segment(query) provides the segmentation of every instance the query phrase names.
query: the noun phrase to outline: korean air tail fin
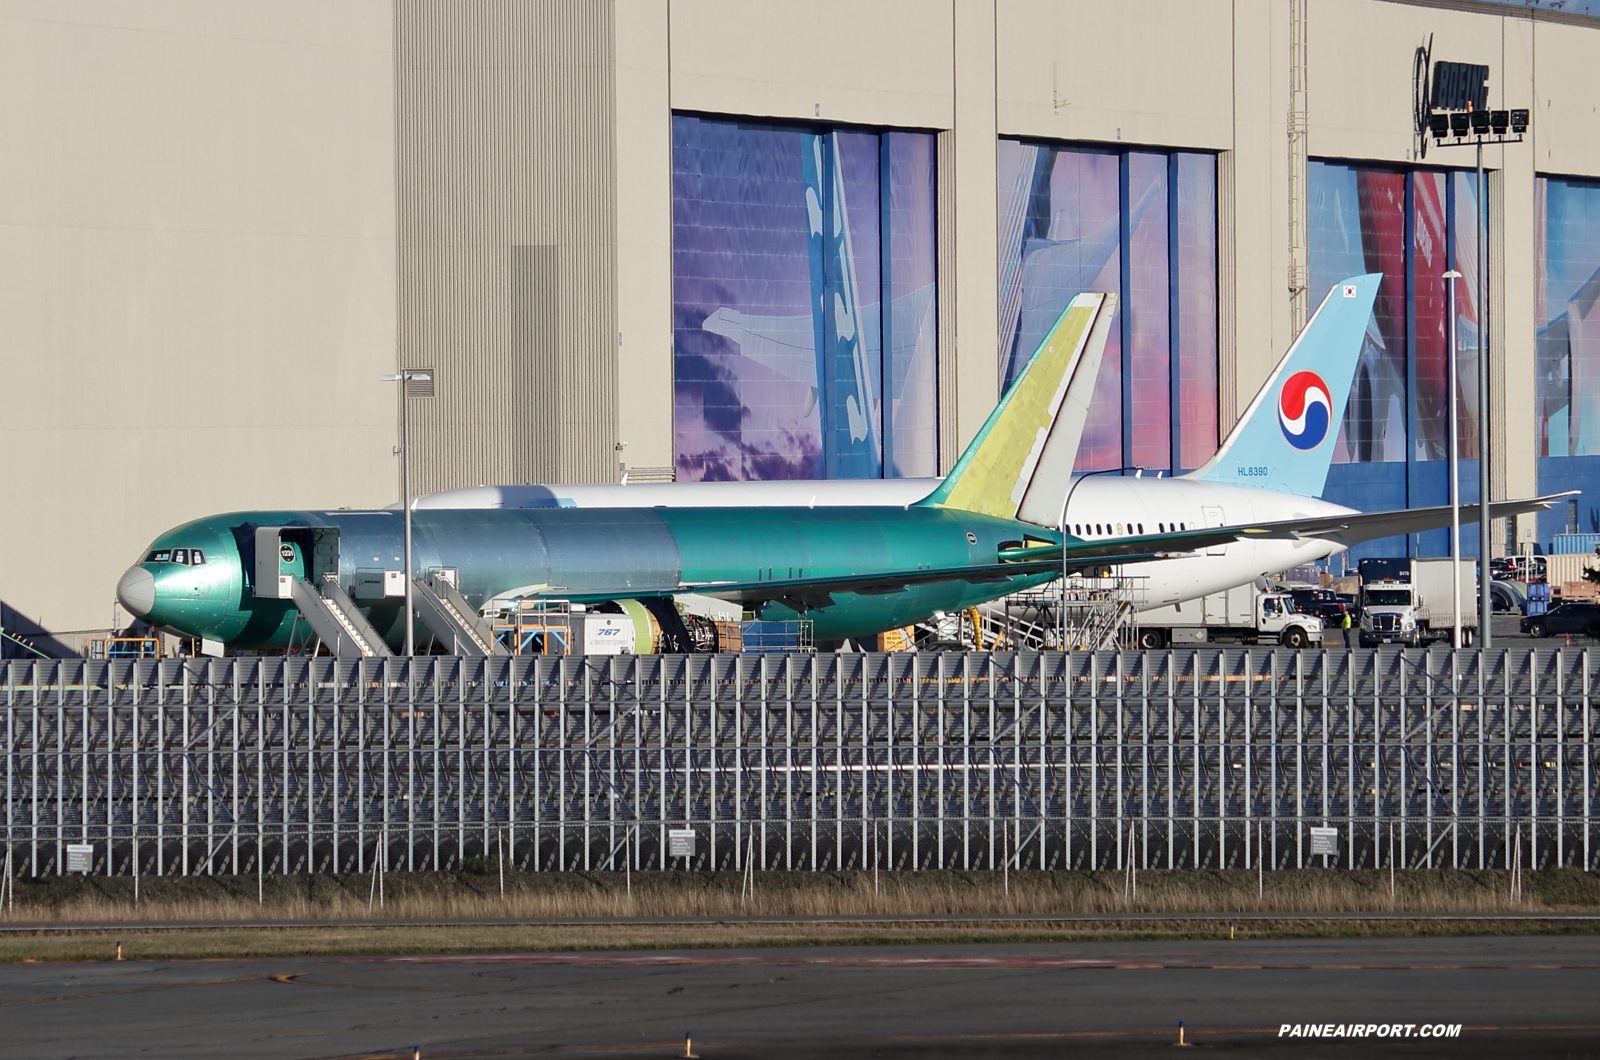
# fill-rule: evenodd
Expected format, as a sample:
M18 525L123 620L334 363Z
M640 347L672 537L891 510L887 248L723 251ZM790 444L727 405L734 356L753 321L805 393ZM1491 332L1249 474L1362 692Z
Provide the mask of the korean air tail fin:
M1334 285L1287 354L1281 360L1216 454L1202 467L1183 477L1320 497L1325 484L1382 274L1354 276Z
M1048 527L1058 524L1060 500L1066 492L1116 308L1116 294L1083 293L1073 300L1034 352L1026 366L943 482L920 505L952 508L1009 519L1021 517Z

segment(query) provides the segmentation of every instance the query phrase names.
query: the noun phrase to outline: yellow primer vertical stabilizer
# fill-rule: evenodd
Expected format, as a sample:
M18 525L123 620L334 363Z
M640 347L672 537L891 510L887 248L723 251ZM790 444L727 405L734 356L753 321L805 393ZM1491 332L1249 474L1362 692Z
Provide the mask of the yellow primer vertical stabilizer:
M1038 510L1040 525L1054 525L1059 513L1043 517L1053 504L1039 492L1055 493L1054 508L1059 508L1078 448L1115 311L1116 295L1084 292L1068 306L948 476L921 504L962 510L1009 519Z

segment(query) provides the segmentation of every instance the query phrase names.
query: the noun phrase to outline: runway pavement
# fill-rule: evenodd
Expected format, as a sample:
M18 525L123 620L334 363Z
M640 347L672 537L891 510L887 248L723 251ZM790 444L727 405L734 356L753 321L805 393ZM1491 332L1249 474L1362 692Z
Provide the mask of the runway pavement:
M1525 937L860 947L395 957L8 965L0 969L0 1057L406 1057L418 1046L423 1058L598 1054L666 1057L683 1054L686 1031L704 1060L750 1057L1171 1056L1183 1020L1186 1038L1203 1050L1225 1049L1233 1056L1600 1056L1600 938ZM1279 1036L1282 1025L1334 1025L1345 1037ZM1461 1025L1458 1038L1421 1038L1422 1027ZM1409 1025L1410 1037L1377 1037L1377 1025ZM1354 1024L1369 1036L1348 1037Z

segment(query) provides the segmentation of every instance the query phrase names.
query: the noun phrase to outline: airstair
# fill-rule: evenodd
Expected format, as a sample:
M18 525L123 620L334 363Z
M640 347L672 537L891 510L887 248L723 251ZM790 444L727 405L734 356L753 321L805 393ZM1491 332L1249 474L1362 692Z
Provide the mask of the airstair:
M973 645L994 650L1056 650L1060 645L1060 628L1056 617L1060 605L1059 582L1019 592L977 607L978 619L973 624L976 635Z
M496 641L495 633L450 581L441 576L428 579L416 579L413 584L415 605L424 622L439 640L450 644L450 654L480 657L509 654L506 648Z
M1136 646L1138 635L1137 626L1138 606L1145 594L1144 585L1145 579L1114 574L1106 577L1089 578L1078 576L1068 579L1063 588L1060 614L1062 643L1067 650L1101 651Z
M340 658L354 658L388 656L393 654L381 636L337 583L337 574L324 575L321 592L306 579L293 579L291 598L301 617L305 619L332 654Z

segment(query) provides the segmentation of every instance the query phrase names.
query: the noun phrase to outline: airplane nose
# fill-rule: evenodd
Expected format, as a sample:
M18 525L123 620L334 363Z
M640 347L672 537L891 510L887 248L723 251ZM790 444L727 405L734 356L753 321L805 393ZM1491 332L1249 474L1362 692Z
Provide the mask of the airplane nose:
M121 605L138 618L144 618L153 610L155 602L155 579L149 571L139 565L127 570L118 583L116 594Z

